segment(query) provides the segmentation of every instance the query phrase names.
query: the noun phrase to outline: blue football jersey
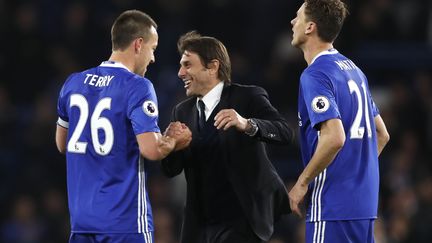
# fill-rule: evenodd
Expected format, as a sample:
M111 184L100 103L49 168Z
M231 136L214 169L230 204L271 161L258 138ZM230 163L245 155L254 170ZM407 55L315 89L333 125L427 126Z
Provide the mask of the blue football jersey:
M158 117L157 98L152 84L149 80L133 73L121 64L107 61L99 66L79 73L72 74L66 81L61 89L58 101L58 125L68 128L68 132L66 148L68 199L72 232L77 233L144 233L153 231L152 215L150 203L146 188L146 175L144 167L144 161L140 155L136 135L147 132L160 132L158 125Z
M312 62L303 72L300 79L298 109L302 157L305 167L310 160L316 148L319 138L319 124L327 120L336 118L341 120L346 136L345 144L331 164L310 183L307 213L307 222L334 220L348 220L376 218L377 214L379 182L379 171L376 132L374 118L379 112L372 99L368 86L368 82L364 74L352 61L340 54L334 48L317 55Z

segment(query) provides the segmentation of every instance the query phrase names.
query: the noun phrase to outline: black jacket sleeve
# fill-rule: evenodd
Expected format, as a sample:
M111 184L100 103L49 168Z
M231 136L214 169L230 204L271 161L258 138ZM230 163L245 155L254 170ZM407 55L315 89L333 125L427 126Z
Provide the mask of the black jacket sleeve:
M186 149L179 151L174 151L161 161L161 165L163 173L167 176L169 177L173 177L181 173L184 168L184 159L185 153L188 149L187 147ZM177 121L176 107L175 107L172 112L171 119L172 122Z
M272 105L269 100L268 94L263 88L259 87L255 87L252 91L252 95L251 100L249 106L251 117L257 124L259 129L257 133L254 137L264 142L278 144L286 144L293 143L294 139L294 130L287 121Z

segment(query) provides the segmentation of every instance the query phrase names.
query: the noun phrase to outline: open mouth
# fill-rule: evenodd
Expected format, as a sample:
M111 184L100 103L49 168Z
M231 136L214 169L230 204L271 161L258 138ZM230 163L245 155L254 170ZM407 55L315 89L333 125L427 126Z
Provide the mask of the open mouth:
M191 81L189 80L184 80L184 85L185 83L184 88L187 89L190 87Z

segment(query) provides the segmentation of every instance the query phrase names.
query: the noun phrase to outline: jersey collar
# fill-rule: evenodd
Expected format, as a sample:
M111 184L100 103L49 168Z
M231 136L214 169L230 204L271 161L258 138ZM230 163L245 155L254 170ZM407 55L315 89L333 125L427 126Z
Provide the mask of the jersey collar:
M130 72L131 72L126 66L121 63L112 61L105 61L100 64L101 67L108 67L123 68L129 71Z
M332 48L331 49L323 51L317 54L312 60L310 64L310 65L314 63L315 60L319 57L325 55L337 54L339 52L336 49Z

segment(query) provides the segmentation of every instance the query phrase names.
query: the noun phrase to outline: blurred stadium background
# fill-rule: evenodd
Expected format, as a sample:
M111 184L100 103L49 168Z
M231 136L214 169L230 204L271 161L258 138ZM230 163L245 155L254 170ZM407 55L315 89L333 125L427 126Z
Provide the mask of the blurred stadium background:
M231 55L234 82L260 85L267 89L273 103L293 125L297 126L297 96L299 75L306 66L300 51L291 47L291 20L302 1L278 0L114 0L74 1L42 0L36 1L14 0L0 0L0 243L52 243L67 242L69 232L65 177L65 158L57 152L54 141L57 94L67 75L99 64L110 56L110 26L117 15L125 9L140 9L150 14L159 25L159 46L156 52L156 63L150 66L147 76L154 82L159 100L161 130L167 126L172 106L185 97L182 84L177 77L179 56L176 50L176 39L184 32L195 29L203 34L217 37L225 43ZM373 95L391 134L391 141L380 158L381 178L379 218L376 224L376 243L419 242L432 242L432 0L349 0L350 14L335 47L352 59L368 76ZM157 243L178 243L184 195L184 182L182 178L168 179L161 174L158 163L154 162L147 165L150 175L148 184L153 207ZM289 189L302 168L297 145L287 147L269 147L271 158ZM272 243L302 242L303 222L290 215L278 224Z

